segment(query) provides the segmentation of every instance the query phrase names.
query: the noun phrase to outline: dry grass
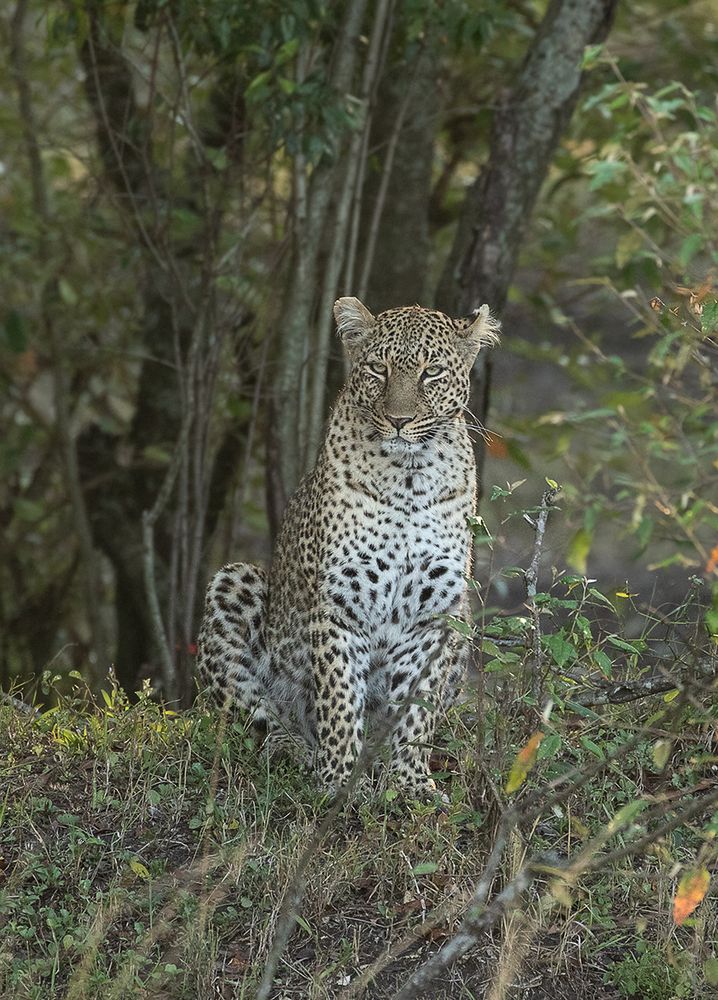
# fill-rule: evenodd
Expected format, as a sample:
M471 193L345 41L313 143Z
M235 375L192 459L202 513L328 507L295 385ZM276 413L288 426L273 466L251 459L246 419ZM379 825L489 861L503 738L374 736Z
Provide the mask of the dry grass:
M328 807L301 766L291 758L271 758L239 724L222 724L201 709L181 716L166 713L146 697L131 707L115 692L101 708L69 704L33 718L6 706L0 709L0 786L6 788L0 815L0 926L0 995L14 1000L103 997L249 998L255 995L297 860ZM478 754L471 706L452 719L433 762L452 804L444 811L382 793L358 798L343 810L309 865L300 914L274 981L276 998L356 997L363 973L378 963L365 997L390 997L418 964L450 937L484 866L502 806L501 773L506 767L506 727L484 718L484 753ZM653 1000L706 995L702 970L716 936L716 908L706 903L694 927L675 931L669 917L675 872L660 852L585 878L569 899L551 894L546 880L533 883L522 912L516 911L483 935L478 946L431 988L433 997L608 997L637 995ZM629 799L671 779L647 773L647 747L641 747L563 804L513 837L497 881L509 882L529 852L551 851L557 859L567 854ZM540 761L536 781L549 779L586 751L568 737L563 752ZM693 845L689 829L674 839L673 856ZM630 994L633 956L643 985Z

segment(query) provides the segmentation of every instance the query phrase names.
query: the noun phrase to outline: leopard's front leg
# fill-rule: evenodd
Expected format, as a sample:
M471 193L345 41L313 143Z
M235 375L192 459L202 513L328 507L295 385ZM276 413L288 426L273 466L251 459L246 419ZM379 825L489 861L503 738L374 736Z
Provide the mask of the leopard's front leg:
M331 609L325 606L313 611L310 632L310 649L314 689L314 706L317 738L316 769L323 786L329 791L336 792L346 784L362 747L369 653L367 643L353 633Z
M391 747L390 779L406 792L419 798L433 797L437 789L428 764L436 727L442 712L453 702L465 670L468 654L468 645L442 623L418 629L393 650L388 660L388 685L390 696L390 710L394 717Z

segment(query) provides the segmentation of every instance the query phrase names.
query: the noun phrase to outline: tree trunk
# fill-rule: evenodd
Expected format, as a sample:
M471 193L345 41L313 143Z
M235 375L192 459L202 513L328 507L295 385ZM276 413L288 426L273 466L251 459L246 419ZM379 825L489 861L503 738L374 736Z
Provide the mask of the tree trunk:
M215 252L226 190L217 189L208 201L205 147L224 142L233 168L241 168L245 116L239 77L224 73L210 99L214 120L206 120L201 134L188 129L193 145L187 157L188 194L173 190L170 173L156 163L151 143L152 122L135 100L131 71L118 39L112 38L101 4L89 7L89 30L80 52L105 180L143 250L142 324L139 337L144 358L140 371L134 417L126 436L110 435L98 427L87 428L79 444L84 480L95 480L89 496L95 540L112 562L115 575L115 605L118 628L116 671L120 683L132 692L141 673L157 675L157 663L172 658L171 684L165 695L189 703L194 695L189 651L195 624L203 537L216 520L232 480L228 454L246 427L247 419L237 417L211 460L207 441L220 339L237 323L217 320L214 304ZM172 502L156 512L151 531L154 571L151 582L144 575L143 514L153 508L168 470L146 458L150 448L174 457L179 447L185 448L180 474L172 483ZM200 219L196 236L168 240L164 218L174 205L192 210ZM174 51L178 76L183 81L185 70L178 44ZM150 613L155 589L164 622ZM119 464L120 446L130 463ZM187 89L182 85L182 101L188 104ZM193 109L182 107L189 122Z
M278 351L267 452L277 457L278 469L271 469L268 461L267 489L271 523L276 523L278 515L297 486L304 471L304 444L302 430L306 432L310 412L308 367L314 363L310 345L317 339L310 335L316 320L316 304L321 298L321 255L323 238L333 242L330 236L334 212L341 202L340 182L346 171L345 155L339 155L333 160L326 159L309 172L303 153L297 152L293 162L292 251L286 292L277 326L279 332ZM350 94L353 85L360 51L360 36L367 0L350 0L332 54L330 84L340 95ZM304 58L300 51L297 64L297 83L303 82ZM352 143L344 141L342 154Z
M392 307L417 303L426 304L426 281L430 249L429 221L434 143L438 119L438 95L435 78L436 54L430 45L419 50L412 65L392 66L381 83L369 147L382 153L378 168L368 174L364 195L364 214L361 244L366 247L374 218L378 219L378 229L371 260L360 263L369 265L366 288L345 289L346 294L366 295L367 303L374 313ZM395 136L395 151L390 163L386 155Z
M493 120L488 161L466 197L452 251L436 295L437 307L452 315L466 314L485 301L495 313L502 313L516 265L520 246L540 189L562 135L569 122L578 99L582 78L582 62L585 46L603 41L610 29L618 0L552 0L510 91L501 102ZM481 353L472 380L472 410L483 423L489 408L490 364ZM479 439L477 450L479 469L483 466L483 442Z

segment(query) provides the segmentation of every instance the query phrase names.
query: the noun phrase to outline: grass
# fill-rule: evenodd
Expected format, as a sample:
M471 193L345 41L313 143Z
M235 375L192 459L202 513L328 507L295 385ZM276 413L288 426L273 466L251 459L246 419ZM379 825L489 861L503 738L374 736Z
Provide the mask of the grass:
M328 806L301 765L290 756L272 758L239 723L226 722L200 707L183 715L166 712L145 694L132 706L115 690L98 706L70 699L34 718L0 705L0 927L0 996L21 1000L151 997L184 998L252 998L256 992L295 862ZM275 997L324 998L345 996L359 974L398 940L418 930L438 906L456 904L457 914L482 871L504 801L503 780L521 739L519 721L513 743L506 724L485 716L479 731L473 705L452 717L433 762L451 804L443 811L381 792L349 804L309 865L300 916L279 969ZM709 996L718 920L715 900L707 899L687 926L676 930L669 915L679 860L691 858L699 841L695 830L681 828L651 853L586 877L572 890L535 882L524 911L504 919L431 995L437 997L526 996L500 983L531 985L531 997L645 997L651 1000ZM643 794L656 798L701 781L700 763L657 773L648 741L513 839L501 875L509 880L527 854L546 849L560 859L601 828L620 806ZM531 781L542 782L626 738L630 730L625 709L608 719L565 718L560 741L546 739ZM365 996L389 997L415 966L453 933L456 918L440 921L380 974ZM675 752L697 761L695 739Z

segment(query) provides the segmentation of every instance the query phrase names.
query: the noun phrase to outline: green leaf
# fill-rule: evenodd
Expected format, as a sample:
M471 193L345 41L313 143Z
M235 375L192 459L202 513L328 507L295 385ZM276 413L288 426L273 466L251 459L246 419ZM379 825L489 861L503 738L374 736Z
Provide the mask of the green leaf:
M612 602L603 594L595 588L589 588L588 592L595 600L611 609L615 613L616 610Z
M718 958L713 957L706 960L703 965L703 974L707 984L711 986L718 986Z
M544 636L542 641L545 648L550 652L553 659L557 666L561 668L569 662L578 659L578 654L576 648L569 642L564 637L560 632L554 635Z
M587 171L593 176L589 186L589 191L596 191L623 178L626 170L625 164L619 161L613 160L603 160L590 164Z
M521 577L525 576L526 571L523 567L511 566L506 566L501 569L501 575L507 578Z
M652 752L653 760L657 771L663 771L671 755L672 747L672 741L665 739L659 739L654 744Z
M487 639L483 639L481 646L481 651L486 654L492 657L500 657L501 653L500 649L494 643Z
M227 169L229 161L228 162L227 152L225 147L219 148L208 148L206 151L206 155L214 168L219 171L223 171ZM192 221L194 222L194 217Z
M490 497L491 503L499 498L505 498L511 495L511 491L503 488L496 485L492 485L492 491Z
M582 717L597 721L601 721L601 716L589 707L568 699L565 700L565 705L578 715Z
M544 738L539 747L537 753L537 760L542 760L546 758L555 756L561 748L562 742L561 736L557 733L550 733Z
M310 926L306 919L300 915L296 913L295 918L297 923L308 935L312 935L312 931Z
M78 295L67 280L64 278L60 278L58 282L58 288L62 299L68 306L75 306L78 302Z
M144 880L150 879L150 872L144 864L135 858L130 860L129 866L135 875Z
M568 546L566 554L566 560L571 567L581 574L585 574L587 570L587 560L592 544L592 534L583 527L575 533Z
M601 747L592 740L585 736L580 736L580 742L583 747L599 759L601 760L605 760L605 753Z
M171 462L172 456L166 448L157 444L149 444L142 451L143 458L149 462L160 465L167 465Z
M255 92L263 90L271 77L271 70L267 70L259 73L250 83L245 92L245 97L253 96Z
M695 233L688 236L682 243L678 253L678 262L682 268L686 268L691 261L703 247L705 242L705 237L700 233Z
M42 519L45 512L42 505L38 502L21 497L18 497L13 503L13 510L15 515L22 521L30 523L35 523Z
M293 37L281 45L276 54L275 61L276 65L282 65L291 59L296 53L299 47L299 38Z
M615 635L610 635L606 637L606 641L615 647L624 651L636 654L641 652L644 647L645 649L645 643L641 640L634 640L634 642L629 642L620 638Z
M635 800L620 808L608 825L609 832L612 834L627 826L646 808L647 804L646 800Z
M589 45L585 47L582 59L582 69L586 70L590 70L597 64L603 49L603 44L599 44L595 45Z
M643 237L639 231L632 229L624 234L617 240L615 252L615 260L617 268L623 268L639 250L643 249Z
M438 864L434 862L424 862L415 866L412 870L412 874L416 876L419 875L427 875L436 872Z
M713 301L704 304L703 311L701 315L701 328L703 333L709 334L718 329L718 301Z
M593 657L594 661L604 676L608 678L612 678L612 662L603 650L594 650Z
M460 619L451 616L447 616L446 620L451 629L466 637L472 637L474 634L474 629L472 625Z

